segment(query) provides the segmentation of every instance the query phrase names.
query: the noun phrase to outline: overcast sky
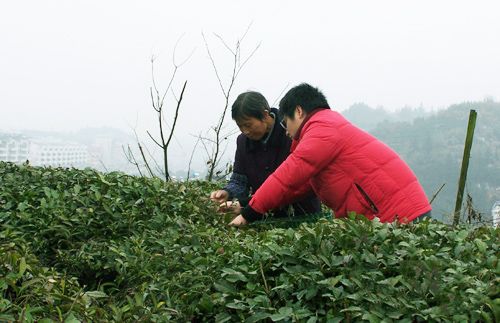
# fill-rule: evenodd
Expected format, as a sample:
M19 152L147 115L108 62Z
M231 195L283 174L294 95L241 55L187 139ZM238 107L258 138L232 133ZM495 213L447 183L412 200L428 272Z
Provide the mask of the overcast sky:
M250 29L242 44L243 59L259 44L261 45L242 70L233 89L232 102L238 93L249 89L261 91L273 104L285 87L308 82L321 88L334 108L342 111L357 101L394 110L405 106L439 108L469 100L483 100L487 95L500 100L500 1L260 1L149 1L108 1L37 0L33 1L2 1L0 5L0 130L40 129L68 131L91 126L109 126L128 130L134 126L141 132L155 127L149 94L151 83L151 56L156 57L155 69L159 88L165 88L172 73L172 54L177 39L176 61L181 62L194 51L187 63L179 68L173 87L178 94L184 80L188 81L176 138L180 142L215 123L224 101L201 35L205 34L225 85L231 72L231 57L214 33L219 34L232 48L251 23ZM166 108L172 111L173 101L169 94Z

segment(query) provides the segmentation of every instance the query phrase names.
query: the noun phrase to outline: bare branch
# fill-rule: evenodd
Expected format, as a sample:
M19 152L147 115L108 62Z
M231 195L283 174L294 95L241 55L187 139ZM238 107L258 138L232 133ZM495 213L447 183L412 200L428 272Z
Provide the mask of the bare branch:
M163 169L158 165L156 167L157 172L164 177L166 176L166 175Z
M206 145L204 140L201 140L203 146L207 156L207 158L211 159L210 158L210 154L207 146Z
M231 53L234 57L236 54L227 44L224 40L219 34L215 33L213 34L219 39L229 52L231 52Z
M156 98L156 102L154 101L153 96L152 90L150 90L153 104L153 107L156 112L161 113L161 111L163 104L163 100L160 100L160 96L158 88L156 83L154 71L154 62L155 60L154 55L151 60L151 74L153 85L154 91L155 89ZM175 76L175 72L174 70L174 74Z
M171 87L172 84L174 79L177 72L178 67L176 66L175 66L173 71L172 76L164 93L162 96L160 103L160 108L162 107L165 99L166 95Z
M130 160L128 155L123 145L122 146L122 150L126 158L130 163L132 161Z
M250 29L253 24L253 21L251 21L248 26L245 32L241 38L240 37L240 42L242 42L245 38Z
M164 93L161 101L163 105L165 97L171 87L173 81L175 77L177 70L189 60L195 52L196 48L194 48L184 61L183 60L180 64L176 64L175 55L176 57L177 48L180 41L184 36L186 34L182 34L178 39L175 44L172 56L172 61L174 68L174 72L173 70L172 76L166 89Z
M219 157L215 164L215 168L218 168L220 164L221 160L222 162L222 157L224 156L227 150L228 144L227 140L226 143L226 144L219 154Z
M98 160L101 165L105 171L106 172L108 172L108 170L103 161L99 158Z
M200 139L202 139L204 141L211 142L209 143L216 144L217 142L215 140L207 137L200 137Z
M160 111L158 114L158 118L161 141L162 144L161 147L163 151L164 170L165 176L165 181L169 181L170 179L168 165L168 158L167 147L165 141L164 133L163 131L162 116L162 112L160 107Z
M137 143L138 147L142 157L145 164L146 168L148 171L151 177L155 177L155 176L151 170L151 169L148 163L146 158L142 147L140 143L138 141Z
M151 86L150 88L150 92L151 100L153 108L156 112L159 112L158 108L156 106L153 94L153 90Z
M181 39L184 37L185 33L184 33L180 36L179 36L174 46L172 58L172 62L174 67L178 67L177 66L175 62L175 55L177 48L178 45Z
M144 162L146 168L149 172L151 177L155 177L149 166L147 159L143 151L143 148L141 144L136 130L137 124L137 118L136 121L136 125L133 127L131 127L134 133L136 141L137 144L141 155ZM130 145L129 146L129 150L132 156L133 156L133 153L131 152ZM135 156L133 158L135 162L136 161Z
M137 167L139 173L143 178L143 175L140 169L140 166L132 151L132 150L128 144L128 155L123 146L122 145L122 149L126 157L129 162ZM149 166L147 160L141 150L141 147L139 138L136 130L137 126L137 116L136 118L136 122L135 126L133 126L129 125L134 133L136 141L138 145L142 155L144 163L147 165L149 170Z
M147 133L152 140L161 148L163 149L163 146L158 143L152 136L149 132L148 130Z
M201 138L199 136L195 144L191 153L188 165L188 169L186 181L189 181L190 176L191 166L194 154L199 143Z
M173 89L170 90L173 97L176 102L178 102L179 101ZM165 122L165 119L164 120Z
M130 145L126 145L128 146L128 151L125 151L124 145L123 147L122 145L122 149L127 159L131 164L135 165L141 177L144 177L140 169L139 165L134 156L130 147Z
M203 32L202 33L202 37L203 37L206 48L208 54L215 72L217 78L222 91L224 94L225 97L226 95L226 93L220 77L214 60L212 56L211 52L209 48L208 43Z
M175 55L177 50L177 47L181 39L184 37L185 33L181 35L176 42L176 43L174 47L172 59L173 65L174 67L178 68L184 65L193 55L196 49L196 47L194 48L193 49L189 55L179 64L176 63Z
M238 128L234 128L223 136L225 140L226 138L227 140L227 138L232 136L240 132L240 129Z
M259 43L247 58L239 67L237 72L236 75L237 76L240 72L244 66L254 54L259 48L261 44L262 43Z
M250 24L241 39L237 41L234 49L230 48L221 36L214 34L222 43L225 47L233 56L232 74L227 87L224 86L220 76L214 59L212 55L205 35L202 33L206 48L221 89L225 99L225 103L224 108L217 123L217 125L212 128L215 134L214 146L211 155L206 145L207 140L201 140L209 159L209 171L207 177L209 181L213 178L215 169L219 164L227 146L227 141L225 149L221 150L221 145L222 141L227 139L227 136L221 137L222 129L224 129L224 123L229 105L229 98L237 77L244 66L255 53L260 46L260 42L256 47L248 56L245 61L241 64L241 44L252 24Z
M272 105L270 106L275 107L276 103L283 94L286 89L288 88L290 83L287 83L285 87L282 90L278 96L274 101Z
M154 163L156 168L157 173L163 176L165 176L165 172L164 171L160 166L156 160L156 159L152 154L147 147L148 146L143 146L143 147L146 151L148 154L150 159L153 160Z
M161 169L161 168L155 158L151 153L147 147L148 146L143 146L143 147L146 151L148 154L150 159L154 162L156 167L160 174L164 175L162 170Z
M194 51L195 52L197 48L196 47L194 48L193 49L186 59L179 64L178 67L180 67L186 63L186 62L190 60L190 58L194 55Z
M158 92L157 87L155 80L154 73L154 61L157 59L153 56L155 55L152 55L151 60L151 71L153 86L156 92Z
M176 124L178 118L178 114L179 110L183 97L185 89L187 84L187 80L186 80L183 86L180 96L179 100L177 101L177 105L174 118L173 124L171 128L170 134L166 144L166 147L164 148L168 148L169 145L173 135Z

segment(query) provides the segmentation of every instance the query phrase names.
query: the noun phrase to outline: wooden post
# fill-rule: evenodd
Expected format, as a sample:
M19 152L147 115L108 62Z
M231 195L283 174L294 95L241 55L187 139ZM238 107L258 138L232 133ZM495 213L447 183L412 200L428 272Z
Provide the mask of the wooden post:
M463 156L458 187L454 216L454 225L457 225L460 221L460 217L462 204L463 200L463 196L466 180L469 162L470 157L470 153L472 145L474 132L476 122L477 112L474 110L470 110L469 120L468 125Z

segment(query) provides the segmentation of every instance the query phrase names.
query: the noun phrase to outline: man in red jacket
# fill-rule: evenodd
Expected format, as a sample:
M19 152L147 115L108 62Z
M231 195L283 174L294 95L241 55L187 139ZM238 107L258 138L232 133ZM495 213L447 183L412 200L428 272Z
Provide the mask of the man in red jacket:
M238 226L260 219L264 213L281 205L288 204L313 190L320 200L334 211L335 218L345 217L351 212L363 215L370 219L378 218L382 222L394 222L407 223L423 215L430 215L431 207L420 183L406 163L389 147L374 137L353 125L338 113L331 110L324 95L318 89L304 83L291 89L280 101L280 113L283 125L293 140L290 155L262 185L254 194L249 204L230 224Z

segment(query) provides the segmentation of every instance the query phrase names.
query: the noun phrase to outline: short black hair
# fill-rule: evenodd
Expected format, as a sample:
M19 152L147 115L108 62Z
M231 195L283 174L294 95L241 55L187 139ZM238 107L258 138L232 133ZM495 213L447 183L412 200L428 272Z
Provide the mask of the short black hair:
M262 94L258 92L253 91L249 91L240 94L237 98L233 104L231 109L232 115L232 119L238 122L244 119L251 118L255 118L263 121L265 115L264 114L265 111L270 111L270 108L268 102Z
M295 110L296 106L301 106L306 113L310 113L312 111L317 108L330 108L326 98L320 90L306 83L302 83L290 89L280 101L279 106L280 107L279 112L281 118L287 116L293 119Z

